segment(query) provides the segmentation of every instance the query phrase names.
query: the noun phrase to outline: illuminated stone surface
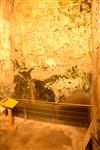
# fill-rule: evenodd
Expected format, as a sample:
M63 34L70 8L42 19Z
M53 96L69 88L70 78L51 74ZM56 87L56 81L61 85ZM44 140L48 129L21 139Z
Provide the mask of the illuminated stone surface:
M57 50L57 54L61 53L63 54L59 56L59 61L61 61L64 52L67 58L67 54L68 56L73 58L82 57L86 54L88 55L89 49L88 44L88 40L90 36L91 32L90 21L90 14L86 14L84 15L82 14L74 16L74 14L69 15L65 15L61 13L59 13L58 9L56 6L57 1L44 1L38 2L39 5L38 9L34 9L33 5L32 7L32 2L27 1L25 2L20 2L15 1L15 6L13 11L12 24L12 31L14 43L15 48L22 49L23 49L23 54L27 60L28 55L30 55L35 53L38 55L43 55L45 56L48 52L49 58L51 54L54 60L56 56L56 52ZM40 9L40 4L42 8L42 3L48 3L55 4L55 8L52 7L54 6L51 6L51 8L46 7L42 9ZM74 19L75 23L72 21L73 17L77 19ZM38 58L41 59L41 57ZM35 1L34 4L35 6ZM64 60L63 63L65 62Z
M10 36L10 24L9 20L10 15L8 10L9 6L7 2L8 1L2 0L0 2L0 97L5 96L11 96L11 94L13 90L13 74L11 58L11 47L9 38Z
M22 68L24 62L26 67L30 69L30 68L34 67L31 76L32 78L45 79L49 76L56 74L61 74L65 72L68 68L74 65L78 64L81 70L86 71L91 71L91 61L89 45L89 41L91 34L91 21L90 23L91 18L90 13L75 13L77 9L73 7L68 5L69 1L53 0L30 0L32 1L26 0L15 0L12 8L10 3L5 2L7 1L2 1L2 5L0 5L1 9L0 30L0 60L6 62L5 68L10 71L9 78L13 81L13 76L19 71L14 68L12 70L12 65L11 61L17 61ZM2 73L2 67L0 73L2 77L2 81L8 78L3 71ZM71 14L68 14L67 10L69 9L65 10L65 6L71 9ZM58 10L63 5L63 11ZM0 65L2 66L2 61ZM8 64L8 69L6 68Z

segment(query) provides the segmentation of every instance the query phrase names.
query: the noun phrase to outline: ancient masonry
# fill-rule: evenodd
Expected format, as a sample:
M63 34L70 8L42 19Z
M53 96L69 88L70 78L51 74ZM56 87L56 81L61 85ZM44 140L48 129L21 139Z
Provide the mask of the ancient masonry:
M90 47L91 25L91 16L89 12L89 7L84 14L80 13L78 7L79 9L79 4L70 4L70 0L66 2L65 0L22 0L24 1L18 0L12 1L4 0L0 0L0 59L0 91L1 95L5 96L9 96L13 92L14 86L13 81L15 76L18 72L18 66L23 67L29 68L34 68L31 74L32 78L45 79L49 76L57 74L64 73L68 67L79 63L79 68L86 71L91 69L91 63L90 52L89 45ZM88 62L86 63L83 62ZM41 76L40 74L41 71Z

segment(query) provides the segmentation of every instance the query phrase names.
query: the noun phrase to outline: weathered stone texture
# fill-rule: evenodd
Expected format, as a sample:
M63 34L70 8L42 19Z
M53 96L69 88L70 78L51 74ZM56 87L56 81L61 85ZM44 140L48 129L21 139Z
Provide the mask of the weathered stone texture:
M9 37L10 37L10 23L8 18L9 12L7 12L7 4L8 4L6 0L1 0L0 3L0 12L1 10L0 19L0 97L6 96L10 96L12 92L13 88L12 89L13 85L13 72L12 68L11 55L11 49Z
M23 51L23 55L26 62L31 61L31 66L32 64L37 65L39 65L40 59L42 64L46 65L45 61L46 62L50 59L55 59L53 60L57 65L62 64L66 65L66 61L65 60L69 58L70 59L84 57L84 55L88 55L89 51L88 42L91 32L90 13L82 14L74 14L74 13L67 15L60 13L58 8L61 6L61 2L48 0L37 1L32 0L30 1L27 0L22 2L17 0L18 1L15 1L11 25L12 35L13 37L14 49L22 50ZM34 60L34 54L35 54L37 61L35 64ZM27 63L26 63L27 67L32 67ZM37 8L34 7L37 6ZM65 57L62 56L64 55Z
M89 49L88 40L91 34L91 21L90 23L91 14L86 12L87 13L82 13L78 12L77 5L69 5L63 0L23 0L15 0L14 1L1 0L2 2L0 6L1 10L0 39L0 51L1 71L0 73L2 77L2 82L9 77L12 84L13 76L19 72L18 67L23 70L23 66L29 69L34 68L31 73L31 78L45 79L49 76L56 74L62 74L71 66L75 65L75 64L79 65L80 69L86 71L91 71L91 59L89 53ZM17 62L17 69L12 67L12 61L13 63ZM9 73L6 75L7 70ZM2 70L3 67L6 70ZM14 68L14 73L13 71Z

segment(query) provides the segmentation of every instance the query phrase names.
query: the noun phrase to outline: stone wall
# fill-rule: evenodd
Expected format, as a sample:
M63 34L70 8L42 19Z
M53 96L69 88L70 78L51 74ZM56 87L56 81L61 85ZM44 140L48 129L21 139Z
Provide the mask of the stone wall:
M49 75L55 74L59 71L60 73L65 71L68 66L71 66L78 63L81 69L86 71L91 68L90 65L91 59L90 57L89 40L91 33L91 17L90 13L84 12L86 13L80 13L77 8L78 8L78 5L73 3L73 5L65 3L64 2L66 1L56 0L53 1L49 0L42 0L38 1L34 0L28 1L30 0L19 1L21 0L17 0L14 2L14 6L11 24L11 29L13 48L13 59L17 59L21 66L25 61L25 66L29 68L36 66L32 74L33 79L34 78L36 77L40 78L44 76L47 77L49 70ZM41 72L41 76L39 75L40 70ZM88 63L83 63L86 62Z
M84 6L83 4L77 3L77 0L73 1L69 0L68 1L62 0L26 0L20 1L22 0L16 0L12 1L2 0L3 2L1 6L1 9L3 13L1 17L1 22L2 39L0 44L1 48L1 52L0 56L1 62L1 68L3 63L5 69L3 70L1 69L1 72L3 79L0 80L4 82L6 80L8 84L7 77L9 76L10 79L9 82L12 83L14 77L21 71L26 70L30 70L32 67L31 76L32 79L36 79L43 80L50 77L54 75L64 75L68 69L73 66L77 65L80 70L87 73L91 71L91 66L90 47L89 43L91 34L91 14L88 5ZM8 12L7 13L6 8L8 8Z
M10 15L10 9L9 5L10 6L7 0L0 0L0 97L9 96L11 96L11 94L13 90L13 71L11 57L11 53L10 36L10 23L9 19Z

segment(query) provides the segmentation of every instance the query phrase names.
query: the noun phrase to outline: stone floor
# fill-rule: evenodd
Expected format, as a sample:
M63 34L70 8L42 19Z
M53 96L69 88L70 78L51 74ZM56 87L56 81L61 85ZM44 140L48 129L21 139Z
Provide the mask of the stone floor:
M0 126L1 130L0 131L0 149L3 150L81 150L82 148L82 144L84 136L85 136L86 130L87 129L83 128L69 126L54 124L46 123L37 121L29 120L25 121L25 120L19 118L15 118L15 124L13 128L10 128L7 123L7 120L2 120L4 119L0 117L1 118L0 121L1 125Z

